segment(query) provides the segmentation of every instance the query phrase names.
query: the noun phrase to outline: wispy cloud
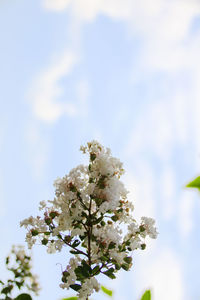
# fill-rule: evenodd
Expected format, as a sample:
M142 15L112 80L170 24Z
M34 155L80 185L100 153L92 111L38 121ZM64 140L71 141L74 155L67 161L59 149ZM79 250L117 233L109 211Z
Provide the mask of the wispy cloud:
M48 10L57 11L61 11L65 10L68 6L70 4L71 0L43 0L43 2L42 3L44 8Z
M38 120L49 122L53 122L59 119L63 115L72 116L76 114L76 108L73 103L68 98L67 101L60 102L59 99L64 93L64 87L61 85L60 80L71 72L78 60L77 56L71 52L66 51L63 55L58 58L58 60L53 63L37 77L35 81L32 85L29 95L31 100L31 104L33 108L33 113Z

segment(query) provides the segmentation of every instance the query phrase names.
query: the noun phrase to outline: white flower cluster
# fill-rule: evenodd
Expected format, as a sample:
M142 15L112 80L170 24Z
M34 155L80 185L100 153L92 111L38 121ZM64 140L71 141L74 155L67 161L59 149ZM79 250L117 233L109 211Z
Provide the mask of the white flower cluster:
M54 183L55 189L55 199L47 203L43 201L40 204L40 210L44 210L44 216L35 218L31 217L21 222L21 226L25 226L28 230L26 238L29 248L39 239L43 245L47 246L47 253L53 253L61 250L63 246L69 246L74 257L70 262L63 274L61 288L71 288L77 291L79 299L88 299L92 292L99 290L99 284L96 279L96 276L101 273L111 278L115 278L115 273L122 268L127 271L132 266L132 251L136 249L145 249L145 236L155 239L158 235L155 226L155 222L152 218L142 217L141 224L137 224L133 217L133 205L127 198L128 193L120 179L124 171L122 163L116 158L112 157L110 149L105 149L101 144L96 141L92 141L85 146L81 146L80 150L84 153L88 153L90 158L88 166L80 165L71 170L69 174L62 178L58 178ZM122 226L127 223L127 234L123 237Z

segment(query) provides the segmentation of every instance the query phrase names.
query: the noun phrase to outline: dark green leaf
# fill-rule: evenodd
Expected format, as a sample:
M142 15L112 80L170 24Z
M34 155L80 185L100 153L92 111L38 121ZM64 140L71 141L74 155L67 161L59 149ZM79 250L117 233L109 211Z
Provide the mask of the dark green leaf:
M92 222L93 224L94 225L95 225L101 222L103 218L103 216L100 217L96 219Z
M93 274L97 275L101 272L99 271L100 267L98 265L96 266L92 269L92 274L95 275Z
M2 294L6 294L10 293L13 288L13 285L8 285L8 286L2 289L1 292Z
M115 266L116 270L120 270L121 268L120 264L116 263Z
M112 279L115 279L116 278L114 274L113 275L114 269L115 268L110 268L110 269L104 272L103 273L107 276Z
M128 271L129 269L129 265L127 264L123 264L121 265L124 270Z
M151 300L151 291L149 290L147 290L143 295L141 298L141 300Z
M87 264L85 260L82 260L81 264L82 264L85 271L89 273L93 272L92 271L91 267Z
M115 243L111 241L108 247L108 249L114 249L116 245Z
M192 181L185 186L191 188L196 188L200 190L200 176L199 176Z
M72 244L72 247L77 247L80 243L80 241L76 239Z
M106 294L111 297L112 297L113 293L112 291L103 286L101 286L101 290Z
M73 290L77 291L81 289L81 285L77 284L72 284L74 285L70 285L70 288L74 289Z
M14 299L15 300L32 300L32 297L28 294L24 293L22 294L21 294Z
M70 253L73 254L80 254L81 252L77 250L70 250Z

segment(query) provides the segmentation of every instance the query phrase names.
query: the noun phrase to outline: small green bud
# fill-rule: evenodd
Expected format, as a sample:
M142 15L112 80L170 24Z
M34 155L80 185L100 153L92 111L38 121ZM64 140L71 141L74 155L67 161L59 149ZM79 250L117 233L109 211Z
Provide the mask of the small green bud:
M146 244L141 244L141 248L143 251L146 247Z
M94 182L94 178L90 177L89 179L89 183L93 183Z
M132 261L132 257L125 257L124 260L126 263L130 264Z
M90 160L93 162L96 158L96 154L94 153L90 153Z
M101 223L101 226L105 226L106 222L105 224L105 221L101 221L100 225Z
M77 192L77 190L75 186L71 183L69 183L69 187L70 191L75 192Z
M52 219L53 219L60 214L57 213L59 212L53 211L51 212L49 213L51 214L49 214Z
M113 215L111 218L112 220L116 222L118 219L119 219L117 215Z
M48 225L50 225L52 221L52 219L48 217L45 217L45 223Z
M32 236L37 236L39 232L37 230L33 229L31 231Z
M64 241L68 243L72 240L70 239L72 239L70 235L66 235L68 236L65 236Z
M140 232L144 232L145 230L145 229L144 225L141 225L139 226Z
M42 245L46 245L48 243L48 239L44 238L42 241Z
M116 245L115 243L111 241L108 247L108 249L114 249Z
M67 282L67 278L64 276L62 276L62 280L61 278L62 282L66 283Z
M65 271L62 273L64 277L67 277L71 274L69 272Z

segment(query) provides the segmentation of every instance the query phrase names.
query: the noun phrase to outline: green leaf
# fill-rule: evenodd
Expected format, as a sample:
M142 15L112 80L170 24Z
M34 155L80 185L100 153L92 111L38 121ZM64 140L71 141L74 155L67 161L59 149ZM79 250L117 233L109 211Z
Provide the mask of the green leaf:
M91 267L87 264L85 260L82 260L81 264L82 264L84 269L87 273L91 273L92 271Z
M22 294L21 294L14 299L15 300L32 300L32 297L28 294L24 293Z
M121 267L126 271L128 271L130 267L129 264L125 264L127 263L121 265Z
M71 297L67 298L63 298L62 300L77 300L79 298L77 297Z
M80 241L76 239L72 244L72 247L77 247L80 243Z
M112 291L101 285L101 290L106 294L111 297L112 297L113 293Z
M82 253L78 250L70 250L70 253L73 254L79 254Z
M200 176L199 176L192 181L185 186L191 188L196 188L200 190Z
M99 269L100 269L99 265L95 266L92 270L92 274L94 275L98 275L100 273Z
M151 292L152 291L149 290L145 291L145 292L141 298L141 300L151 300Z
M115 279L117 277L112 273L114 272L114 268L110 268L110 269L104 272L103 273L107 276L112 279Z
M76 291L80 290L81 289L81 285L77 284L73 284L69 286L71 287L69 288L71 288Z
M10 293L13 288L13 285L9 285L7 286L1 290L2 295L3 294L7 294Z

